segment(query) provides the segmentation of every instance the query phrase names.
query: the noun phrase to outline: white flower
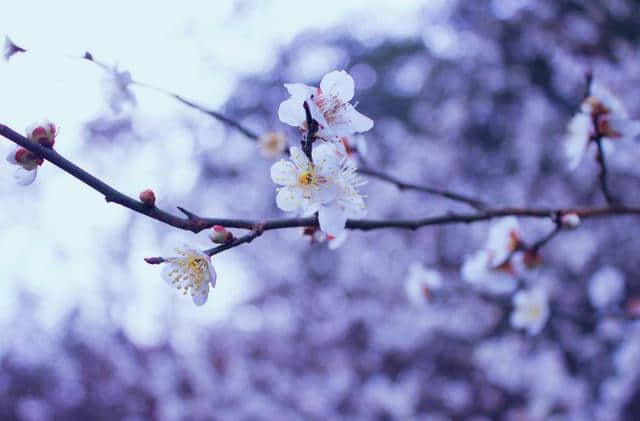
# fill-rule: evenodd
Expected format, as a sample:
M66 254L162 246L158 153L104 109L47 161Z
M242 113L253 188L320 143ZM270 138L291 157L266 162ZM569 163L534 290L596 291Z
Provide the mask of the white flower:
M327 138L349 135L355 133L369 131L373 126L373 121L356 110L354 106L349 103L354 95L354 80L345 70L328 72L322 79L319 88L297 83L284 84L291 97L280 104L278 114L281 121L292 126L304 128L306 121L306 115L302 104L308 100L309 105L312 116L320 124L319 136Z
M176 250L178 257L163 258L165 266L162 273L163 278L172 286L180 290L183 290L183 294L191 293L194 304L199 306L204 304L207 300L210 286L215 288L216 282L216 273L209 256L197 250L188 248Z
M493 267L492 263L491 254L486 250L479 250L466 258L461 269L461 276L465 281L489 292L493 294L505 294L513 292L517 288L517 283L514 270L512 265L508 264L498 267Z
M276 202L279 208L285 211L295 211L301 209L303 213L312 213L317 211L322 204L327 203L334 199L338 193L338 186L335 181L340 169L340 158L335 154L334 149L328 142L312 149L312 163L299 147L290 147L290 161L281 160L273 164L271 168L271 177L274 183L284 186L277 189Z
M521 235L517 218L513 217L506 217L494 223L490 229L485 247L466 258L461 269L461 275L464 280L495 294L511 293L517 286L516 273L526 265L523 263L524 255L516 252L521 243Z
M442 288L442 279L440 273L434 270L425 268L422 264L415 262L410 265L406 280L405 281L405 290L408 297L411 302L418 305L423 305L431 298L432 292Z
M37 168L43 164L44 160L23 147L18 146L12 149L9 153L6 158L8 162L18 166L14 173L14 178L17 184L22 185L28 185L34 182L37 175Z
M515 252L520 245L521 241L521 235L519 225L517 218L509 216L501 219L493 224L489 231L488 240L486 245L486 249L490 254L491 265L495 268L500 266L507 262L508 258Z
M127 103L127 102L134 106L136 105L136 99L129 87L134 82L129 71L119 71L115 65L115 67L106 69L108 75L103 81L103 88L107 96L108 103L113 112L117 114L122 111L123 104Z
M591 116L582 112L579 112L570 119L567 129L567 135L565 139L565 154L569 162L568 165L571 170L575 169L583 159L592 136L592 125Z
M335 182L338 187L338 192L334 200L327 203L322 204L319 210L318 216L320 228L325 232L335 237L340 236L344 232L347 219L357 219L366 216L366 205L364 201L364 197L358 192L358 188L366 183L356 172L356 169L348 158L342 157L341 162L340 171L336 177ZM339 152L334 149L334 153L338 156L341 156Z
M605 152L609 152L613 149L615 142L630 142L640 134L640 120L631 120L622 101L603 85L597 82L593 82L590 87L590 95L583 101L580 112L571 119L568 126L568 134L565 141L565 152L568 159L570 169L575 169L581 161L595 135L601 136Z
M618 302L624 297L625 289L625 281L624 274L619 270L610 266L605 266L597 271L590 279L588 285L588 294L590 301L595 308L602 309Z
M262 156L268 159L276 159L282 156L285 150L286 146L286 140L285 136L283 132L267 132L260 136L257 142L257 146L259 151Z
M513 300L514 309L511 315L510 320L511 325L517 329L521 328L527 330L530 335L534 335L540 332L545 325L550 315L550 311L547 294L541 288L535 288L527 291L523 290L514 295Z

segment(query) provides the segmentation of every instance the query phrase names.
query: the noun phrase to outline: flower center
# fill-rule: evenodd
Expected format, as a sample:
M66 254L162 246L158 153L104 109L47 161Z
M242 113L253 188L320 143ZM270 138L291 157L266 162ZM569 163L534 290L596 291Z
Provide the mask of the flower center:
M328 95L320 91L315 100L316 104L329 124L332 124L336 123L341 112L346 108L346 104L337 97L333 95Z
M172 279L172 283L176 284L178 289L182 289L185 296L191 287L193 293L201 288L208 280L208 262L203 257L187 252L179 251L177 252L185 257L170 260L177 266L168 274Z
M308 186L312 184L314 179L314 174L310 171L305 171L298 176L298 183L303 186Z

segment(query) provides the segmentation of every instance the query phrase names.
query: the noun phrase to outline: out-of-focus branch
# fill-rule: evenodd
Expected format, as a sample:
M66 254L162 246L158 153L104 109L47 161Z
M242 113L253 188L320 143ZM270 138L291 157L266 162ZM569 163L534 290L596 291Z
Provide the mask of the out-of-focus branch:
M359 173L365 175L393 184L401 190L412 190L434 195L443 197L466 204L478 210L486 209L487 205L480 200L443 189L416 184L403 181L395 177L380 171L365 167L357 169Z

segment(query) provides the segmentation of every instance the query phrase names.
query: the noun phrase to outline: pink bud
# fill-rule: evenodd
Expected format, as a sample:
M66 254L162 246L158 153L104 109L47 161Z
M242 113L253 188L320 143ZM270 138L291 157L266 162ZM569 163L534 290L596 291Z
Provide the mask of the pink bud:
M224 227L219 225L214 225L209 233L209 237L212 242L220 244L225 244L233 240L233 234Z
M149 189L142 191L139 196L140 201L145 205L149 207L151 207L155 206L156 197L153 191Z
M57 129L55 125L51 122L47 120L42 121L32 125L27 128L27 137L34 142L38 143L42 146L50 148L54 146L55 142L55 138L57 134Z

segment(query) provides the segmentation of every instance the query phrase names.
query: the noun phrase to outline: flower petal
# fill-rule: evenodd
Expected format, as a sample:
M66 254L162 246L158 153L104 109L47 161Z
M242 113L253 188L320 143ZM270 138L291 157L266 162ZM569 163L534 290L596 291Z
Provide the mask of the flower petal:
M312 150L312 155L313 161L316 166L318 175L323 176L330 176L335 175L339 172L341 159L338 151L333 143L326 142L319 145Z
M281 122L296 127L302 126L306 119L305 111L303 107L304 99L297 97L291 97L281 103L278 109L278 116Z
M209 285L208 283L204 283L198 290L194 291L194 294L192 295L192 299L195 305L198 306L205 304L208 298L209 290Z
M290 148L290 159L299 169L306 172L309 168L310 161L306 155L300 147L295 146Z
M320 84L320 88L324 94L331 94L337 97L344 102L349 102L354 96L354 80L345 70L341 70L339 71L332 71L324 76Z
M7 154L6 159L7 161L12 164L17 165L17 162L15 157L18 149L18 147L15 147L11 149L11 151Z
M14 173L14 179L17 184L25 186L32 184L36 177L37 173L37 167L32 170L27 170L21 167L17 167Z
M342 110L339 120L332 125L332 131L337 136L352 135L350 134L364 132L370 130L374 124L373 120L358 111L350 104L345 104L344 110Z
M283 160L282 159L271 166L271 178L274 183L281 185L295 185L297 181L298 172L295 166L292 162Z
M276 196L276 203L279 208L284 211L293 211L297 209L301 206L303 199L303 193L302 189L292 186L280 188Z
M316 94L317 88L309 86L304 84L298 83L286 83L284 85L287 90L292 97L297 97L303 101L312 95Z
M320 208L318 217L321 230L327 234L332 235L335 237L339 236L344 231L347 218L342 210L335 206L324 206Z

